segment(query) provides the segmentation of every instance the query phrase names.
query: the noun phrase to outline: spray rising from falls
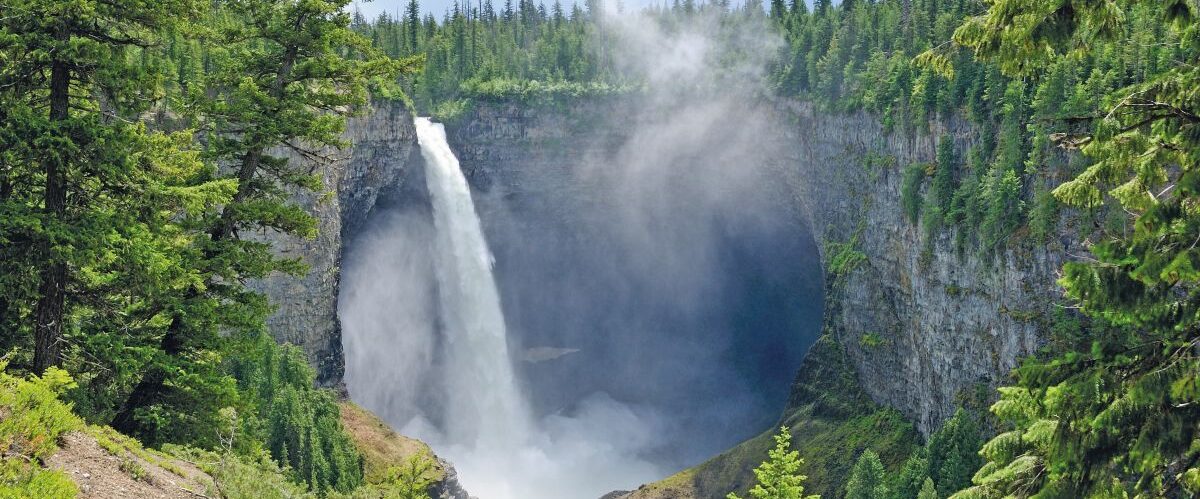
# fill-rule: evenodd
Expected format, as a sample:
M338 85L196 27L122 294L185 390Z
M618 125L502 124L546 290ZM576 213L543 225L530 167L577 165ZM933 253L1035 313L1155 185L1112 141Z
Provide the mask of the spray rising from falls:
M492 270L493 261L481 228L468 185L457 160L447 142L443 125L418 117L415 122L419 145L426 163L426 180L432 203L434 232L434 268L437 281L438 302L445 335L447 413L444 431L457 441L475 448L510 448L523 442L528 434L527 409L518 389L508 350L505 322Z
M459 480L472 495L485 499L591 499L615 489L632 487L662 476L664 470L643 457L659 444L666 420L655 408L620 402L602 391L585 394L568 406L535 416L517 378L509 351L505 319L492 270L493 262L467 182L439 124L417 117L415 125L425 164L424 172L430 210L395 207L380 212L372 228L357 239L346 261L339 304L347 366L346 383L354 400L381 415L404 434L424 440L457 468ZM570 349L536 348L525 353L524 358L560 353Z

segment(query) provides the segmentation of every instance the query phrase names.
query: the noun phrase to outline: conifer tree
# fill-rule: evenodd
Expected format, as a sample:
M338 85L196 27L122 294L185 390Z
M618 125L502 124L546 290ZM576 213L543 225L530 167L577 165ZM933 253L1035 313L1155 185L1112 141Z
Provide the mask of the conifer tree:
M846 485L845 499L887 499L888 491L885 481L886 477L884 468L878 456L874 451L867 449L861 454L854 467Z
M191 265L202 274L165 313L169 318L159 354L128 397L112 423L115 428L154 444L196 438L184 420L216 412L230 381L207 358L220 353L239 332L258 333L269 310L264 297L243 287L244 279L264 277L274 271L297 273L304 270L299 261L276 258L267 243L240 238L241 230L270 230L305 238L315 235L314 221L293 199L292 192L321 190L320 166L330 159L329 151L344 145L339 136L347 114L364 104L369 78L390 73L393 64L380 58L365 39L351 31L345 0L251 0L226 4L212 15L216 39L210 55L213 63L202 88L188 95L186 112L206 132L208 160L217 165L232 165L215 178L237 185L232 198L220 211L197 223L206 234ZM291 160L273 147L280 148L296 159ZM178 376L189 376L187 382L173 380ZM198 378L196 371L210 373Z
M74 305L67 296L90 249L102 244L105 221L87 205L126 176L146 172L142 167L130 170L126 160L150 139L150 133L121 120L157 99L161 74L153 67L144 67L129 56L156 42L159 32L178 18L196 14L198 4L189 0L156 2L73 0L15 0L6 3L0 22L0 48L4 53L2 76L7 130L3 137L8 164L22 174L6 177L4 190L11 212L3 230L16 237L4 237L26 248L36 271L36 299L30 319L34 341L32 367L37 374L63 361L64 331ZM29 182L30 178L40 178L39 185Z
M1091 130L1072 129L1057 136L1059 144L1081 150L1091 163L1076 177L1053 191L1063 203L1087 209L1103 207L1127 214L1132 230L1105 234L1090 249L1090 258L1067 263L1061 281L1068 294L1094 322L1086 331L1057 338L1067 351L1047 361L1032 361L1020 369L1017 386L1005 389L992 411L1015 426L990 441L982 450L989 463L976 475L976 486L957 496L1166 496L1200 494L1200 360L1200 274L1195 269L1200 258L1196 242L1200 217L1193 208L1197 193L1200 109L1194 90L1200 85L1198 6L1190 0L1087 2L1060 2L1057 8L1011 0L995 0L986 12L970 19L956 31L954 40L1014 75L1029 74L1062 61L1068 54L1109 42L1128 43L1128 20L1146 16L1170 28L1174 54L1185 63L1110 93L1094 117L1079 116ZM1101 68L1094 69L1085 94L1104 95L1113 85Z
M932 480L926 477L915 499L940 499L938 492Z
M970 485L971 478L981 465L981 460L977 453L981 445L980 431L977 423L967 412L960 408L955 413L953 417L931 436L927 445L929 460L929 478L933 479L938 489L944 491L957 491Z
M890 483L888 490L890 499L908 499L917 496L922 487L923 483L929 480L929 465L928 460L924 455L923 447L912 454L904 463L899 474Z
M815 499L819 497L814 495L803 496L804 489L803 484L807 477L797 474L803 463L797 451L791 450L791 435L787 427L781 427L779 433L774 436L775 447L768 451L768 459L753 471L758 483L748 492L753 499ZM740 499L738 495L730 493L727 499Z

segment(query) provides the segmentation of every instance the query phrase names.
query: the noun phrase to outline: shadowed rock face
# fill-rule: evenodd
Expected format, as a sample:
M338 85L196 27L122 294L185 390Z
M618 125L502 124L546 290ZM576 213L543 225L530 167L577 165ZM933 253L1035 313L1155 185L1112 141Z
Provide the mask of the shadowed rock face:
M317 382L321 386L341 389L344 370L340 327L337 315L339 272L344 240L362 226L381 193L394 191L401 181L416 145L411 115L400 103L377 102L363 115L349 120L343 137L352 145L346 149L329 153L337 159L328 164L317 166L329 194L296 193L295 200L317 218L318 236L308 240L272 233L248 234L272 242L277 252L286 257L299 257L311 268L304 277L278 276L251 283L252 287L266 293L278 310L268 319L268 327L277 341L295 344L305 351L311 364L317 369ZM275 151L295 162L305 161L289 151Z
M1043 248L1019 243L991 257L980 257L972 248L959 254L951 231L927 240L921 229L903 218L900 202L901 173L908 164L933 162L938 136L951 134L961 158L976 139L973 129L960 120L932 123L929 132L911 136L884 132L877 120L868 114L830 115L802 103L778 102L761 112L774 113L774 125L761 137L764 160L775 183L788 201L774 204L778 217L789 219L793 226L781 229L797 241L814 237L823 261L829 261L828 244L854 240L866 259L839 280L825 275L829 287L824 324L843 345L865 391L877 402L901 410L925 435L932 431L978 388L999 384L1016 364L1040 345L1040 322L1051 313L1053 301L1061 295L1053 279L1067 249L1058 240ZM590 240L561 207L582 202L589 190L570 174L570 166L604 157L629 139L630 122L640 118L636 102L612 98L586 101L566 106L527 106L501 103L481 104L451 127L451 142L484 200L480 204L502 214L483 214L497 257L502 287L521 287L509 275L569 276L570 269L549 254L570 254L572 245L594 248L605 241ZM731 233L730 241L751 241L743 247L725 246L731 254L746 253L727 270L754 274L753 265L787 260L791 265L771 266L767 273L787 281L818 282L815 270L803 261L786 257L797 249L777 248L780 233ZM539 307L506 302L533 342L542 341ZM761 319L763 310L779 310L780 301L742 295L765 308L746 312ZM549 290L536 304L554 303L561 290ZM531 229L521 215L532 213L539 226ZM762 281L741 289L773 289ZM529 345L580 348L585 356L588 345ZM720 149L718 137L701 155ZM547 377L571 374L547 369ZM756 386L766 379L749 373ZM791 334L809 334L802 327ZM619 379L620 371L607 372Z
M1061 294L1054 277L1069 249L1057 240L1041 246L1020 240L991 257L981 257L972 244L960 253L954 245L955 233L949 230L928 239L921 228L905 220L900 204L903 169L910 164L935 162L937 139L946 133L953 139L960 159L977 138L970 126L961 120L930 123L930 131L913 136L885 133L875 118L869 114L831 115L791 102L782 109L793 125L785 128L783 137L791 146L780 160L781 178L791 185L805 218L818 228L817 238L824 251L830 242L856 241L866 259L840 280L830 279L826 325L844 346L863 389L878 403L900 410L926 436L952 416L956 406L1005 381L1012 368L1041 345L1041 329Z
M758 140L769 131L741 113L753 112L719 103L698 106L667 104L646 105L634 97L581 102L566 108L479 104L468 116L447 126L451 143L476 192L476 202L496 263L496 274L511 335L527 353L578 350L553 359L520 364L537 413L572 412L575 402L598 390L622 402L660 412L668 427L658 459L674 469L695 463L774 424L786 398L789 384L806 350L820 332L822 284L818 253L804 219L792 215L791 200L761 168L775 144Z

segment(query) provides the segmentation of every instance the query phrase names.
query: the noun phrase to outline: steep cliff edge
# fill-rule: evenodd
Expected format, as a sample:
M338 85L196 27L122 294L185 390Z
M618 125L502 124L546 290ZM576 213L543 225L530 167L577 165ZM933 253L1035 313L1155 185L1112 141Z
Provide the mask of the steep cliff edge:
M302 348L317 371L317 384L344 392L344 361L340 323L337 314L341 263L345 244L362 226L381 197L399 191L411 166L411 158L418 155L412 112L399 102L377 101L361 115L348 120L343 136L349 147L341 151L329 151L334 161L318 166L326 190L326 194L295 193L295 199L317 219L318 235L310 240L270 234L253 235L271 241L279 255L302 259L311 269L301 278L279 275L251 284L266 294L277 308L268 321L268 328L277 341L291 343ZM457 474L452 465L433 454L425 443L396 434L374 415L348 402L341 403L343 423L367 460L368 482L380 481L390 466L406 466L409 455L418 454L433 460L436 477L430 492L434 498L463 499L469 497L457 480ZM292 161L306 161L287 151L276 151Z
M328 194L297 193L294 198L317 218L318 235L314 239L306 240L272 233L254 235L271 241L279 255L299 258L311 268L303 277L275 276L252 284L254 288L266 293L277 309L268 321L268 328L277 341L295 344L304 350L317 371L318 385L341 389L344 368L340 325L337 316L337 302L340 264L344 240L363 223L380 194L395 188L401 181L416 142L411 113L400 102L376 101L364 115L349 119L343 137L351 145L346 149L331 153L335 160L319 167ZM293 154L280 153L294 161L305 161Z

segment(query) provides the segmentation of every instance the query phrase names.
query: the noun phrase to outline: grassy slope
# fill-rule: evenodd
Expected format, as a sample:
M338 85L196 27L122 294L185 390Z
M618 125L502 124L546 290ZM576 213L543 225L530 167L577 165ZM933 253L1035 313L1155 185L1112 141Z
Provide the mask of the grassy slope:
M868 448L875 450L890 471L896 471L919 442L915 429L896 410L883 408L871 401L858 385L855 375L843 359L842 350L831 337L825 336L814 345L794 383L788 406L781 421L788 426L793 435L793 445L805 462L802 472L807 475L806 492L820 494L824 497L839 497L858 454ZM626 497L633 499L722 498L730 491L745 492L754 482L752 471L766 456L773 443L771 436L776 432L773 428L695 467L658 482L644 486Z
M351 402L346 401L339 403L342 424L364 458L364 478L367 483L379 483L383 482L390 467L406 463L415 456L435 463L430 478L435 481L441 480L445 475L445 471L428 445L421 441L400 435L375 415Z
M57 395L72 385L69 377L57 369L45 378L24 378L6 373L0 363L0 499L32 497L55 498L163 497L167 498L220 497L253 499L318 497L286 478L285 473L264 455L256 459L172 446L161 451L144 448L137 440L124 436L108 427L86 425ZM376 416L349 402L340 403L342 423L364 458L366 483L384 488L365 488L351 497L371 497L374 492L388 492L388 469L408 463L415 457L432 464L425 476L434 482L442 479L446 472L426 444L397 434Z

